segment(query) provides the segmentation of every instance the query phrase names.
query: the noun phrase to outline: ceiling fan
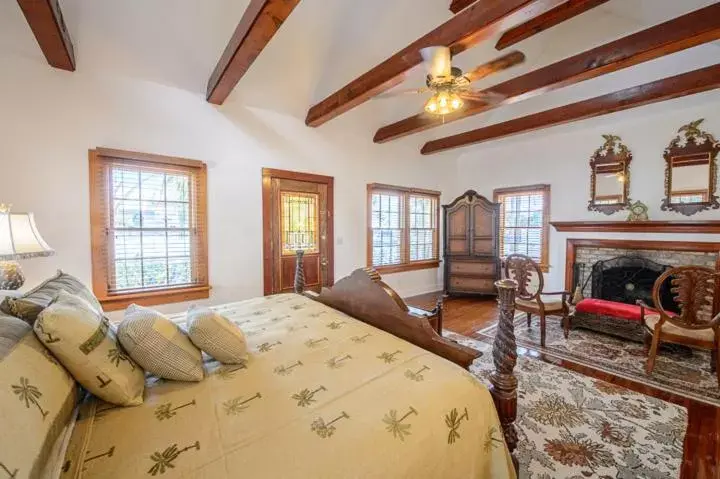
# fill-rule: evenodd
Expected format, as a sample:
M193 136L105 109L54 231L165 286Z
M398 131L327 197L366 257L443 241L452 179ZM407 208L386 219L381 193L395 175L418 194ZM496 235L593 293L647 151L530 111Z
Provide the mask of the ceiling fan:
M495 104L504 100L505 96L488 91L482 91L471 88L471 83L494 73L524 62L526 56L521 52L515 51L479 66L464 74L460 68L452 66L450 48L443 46L425 47L420 50L427 72L426 87L386 93L374 97L379 99L396 97L408 94L423 94L431 91L432 95L426 102L424 108L427 113L437 115L446 115L460 109L464 104L464 100L469 100Z

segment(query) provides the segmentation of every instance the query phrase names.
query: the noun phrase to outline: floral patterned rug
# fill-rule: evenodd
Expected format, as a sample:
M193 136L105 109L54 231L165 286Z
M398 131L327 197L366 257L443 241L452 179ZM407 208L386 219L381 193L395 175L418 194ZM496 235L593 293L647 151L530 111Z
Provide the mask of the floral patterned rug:
M567 341L564 337L560 318L547 317L546 336L546 347L540 347L540 336L539 319L535 316L529 329L524 314L515 318L515 333L518 345L532 348L543 353L617 375L644 384L716 406L720 406L720 390L716 376L710 369L710 352L667 344L662 345L657 357L653 374L649 376L645 374L646 356L643 344L584 329L572 329ZM478 336L494 337L497 325L481 330Z
M519 439L517 451L521 479L594 478L678 478L682 459L683 442L687 426L687 412L685 408L530 358L519 357L516 369L519 385L518 416L516 423ZM448 332L447 337L485 353L471 367L471 371L486 383L493 369L490 344Z

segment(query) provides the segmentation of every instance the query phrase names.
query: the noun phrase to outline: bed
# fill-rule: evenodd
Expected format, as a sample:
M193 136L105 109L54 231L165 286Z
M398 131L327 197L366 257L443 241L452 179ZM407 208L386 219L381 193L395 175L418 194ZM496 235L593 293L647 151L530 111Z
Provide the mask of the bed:
M490 392L465 369L480 353L439 336L426 320L410 315L386 290L386 286L374 272L359 270L318 294L284 294L248 300L214 307L245 330L251 352L248 362L241 365L223 365L207 358L205 379L197 384L148 378L143 406L117 407L89 397L82 402L73 429L65 443L60 478L196 477L201 478L268 477L327 478L350 477L515 477L514 459L510 452L514 447L515 380L512 374L514 347L506 329L497 336L507 344L497 344L494 353L497 370ZM501 302L509 308L508 324L512 335L512 301L502 300L504 291L512 295L512 287L501 285ZM296 291L303 290L301 271ZM172 318L182 322L184 314Z

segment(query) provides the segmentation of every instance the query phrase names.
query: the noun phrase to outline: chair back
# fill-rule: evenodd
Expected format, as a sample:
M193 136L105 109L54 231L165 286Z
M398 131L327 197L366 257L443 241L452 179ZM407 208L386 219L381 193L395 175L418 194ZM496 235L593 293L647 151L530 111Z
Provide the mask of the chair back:
M684 329L704 329L716 327L720 322L720 315L713 317L715 313L715 299L718 289L720 274L711 268L698 266L682 266L669 269L662 274L655 282L652 293L655 308L664 320ZM678 304L680 311L679 315L670 314L664 309L660 299L660 290L664 283L670 280L670 291L674 300Z
M533 300L539 298L544 286L544 281L542 272L539 266L531 257L520 254L511 254L506 257L504 263L505 277L515 280L518 285L516 297L525 300ZM537 278L537 285L532 285L533 273Z

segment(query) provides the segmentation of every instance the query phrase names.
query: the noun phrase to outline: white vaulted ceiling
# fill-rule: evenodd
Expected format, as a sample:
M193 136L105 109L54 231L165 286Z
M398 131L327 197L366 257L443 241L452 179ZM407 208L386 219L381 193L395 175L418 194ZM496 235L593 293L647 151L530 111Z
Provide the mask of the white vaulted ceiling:
M451 18L447 0L303 0L240 82L223 108L256 107L303 119L308 108L427 32ZM59 0L75 49L78 72L136 78L186 90L203 96L209 76L249 2L243 0ZM528 56L525 64L487 78L477 85L486 87L642 29L714 3L710 0L611 0L605 4L498 53L493 47L499 35L458 56L453 63L466 70L516 48ZM642 83L712 64L720 61L720 42L714 42L556 91L399 140L420 147L424 141ZM346 123L345 117L353 117L352 128L361 128L370 143L376 129L422 110L423 96L370 101L332 121ZM15 1L0 1L0 55L20 56L33 61L46 62ZM423 86L424 70L414 68L398 88Z

